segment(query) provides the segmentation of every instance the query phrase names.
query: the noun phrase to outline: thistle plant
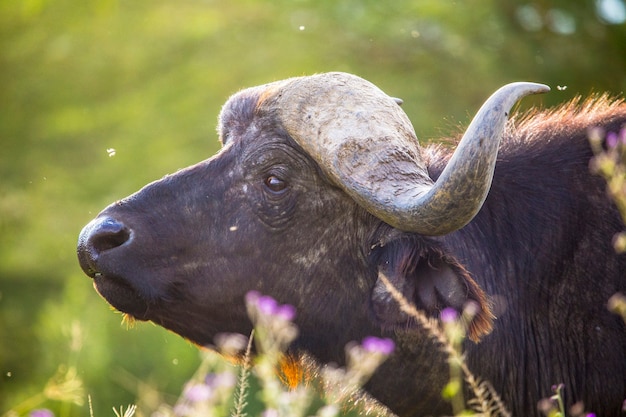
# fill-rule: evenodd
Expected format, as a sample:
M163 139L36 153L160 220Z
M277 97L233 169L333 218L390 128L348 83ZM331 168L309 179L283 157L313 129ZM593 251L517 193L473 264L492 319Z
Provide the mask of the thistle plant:
M255 338L258 354L255 363L254 371L261 383L260 395L265 406L264 415L268 417L279 416L304 416L312 401L312 397L305 386L301 385L287 391L276 371L280 367L281 359L288 347L298 334L298 330L292 321L295 317L296 312L294 307L289 305L280 305L272 298L253 291L246 295L246 304L249 315L255 327Z
M328 407L324 415L331 416L339 415L339 410L335 405L342 405L352 407L357 406L361 409L359 415L371 415L382 416L391 414L388 410L364 393L361 388L392 352L395 348L394 342L390 339L383 339L375 337L366 337L361 344L352 342L346 346L346 352L347 364L346 368L339 368L328 365L322 368L321 373L324 390ZM331 413L332 408L335 412Z
M573 405L569 410L569 415L567 412L563 398L564 384L559 384L552 387L553 395L548 398L543 399L539 402L538 407L539 411L543 413L547 417L596 417L596 413L588 413L584 411L584 405L580 402Z
M594 155L590 162L590 168L592 172L603 177L607 183L607 193L615 203L624 223L626 224L626 125L618 132L604 132L601 128L590 129L589 138ZM608 310L620 315L626 324L626 295L618 292L611 297L607 303ZM626 253L626 230L614 235L613 244L617 253ZM626 399L621 410L626 413Z
M616 205L625 223L626 223L626 126L618 133L610 132L606 133L600 128L591 129L589 133L589 138L591 146L595 156L590 160L590 168L592 172L601 176L607 181L607 192ZM616 251L620 253L626 251L626 232L621 232L616 235L613 242Z
M202 350L202 361L198 370L185 386L181 395L173 406L163 404L156 412L150 413L154 417L207 417L230 416L295 417L314 416L323 417L372 415L379 416L392 416L387 409L366 395L361 388L381 363L392 353L394 346L392 340L367 337L360 343L352 343L346 347L347 365L345 369L319 365L306 355L295 355L287 353L290 345L298 335L298 330L293 321L296 316L296 309L289 305L281 305L272 298L253 291L246 295L246 307L254 328L250 337L234 334L222 334L215 338L215 349ZM114 414L129 416L121 409ZM289 376L285 375L285 367L291 367ZM125 410L135 412L135 407Z
M605 133L601 128L590 129L589 138L594 155L590 163L590 168L592 172L603 177L607 183L607 193L614 201L625 224L626 222L626 127L623 127L618 133L612 132ZM626 323L626 295L617 293L608 300L608 308L613 312L620 315ZM613 240L615 250L619 253L626 253L626 230L616 234Z
M260 381L262 386L260 394L266 408L262 415L266 417L288 416L293 417L314 415L324 417L355 415L390 415L388 411L374 400L366 396L361 390L362 385L369 379L379 365L393 352L394 346L392 340L373 337L366 337L361 344L354 342L349 344L346 348L347 365L345 369L328 366L320 367L304 355L295 358L286 354L287 348L298 335L298 331L293 321L297 312L292 306L279 304L271 298L255 292L247 293L246 300L249 315L255 326L255 337L258 354L253 371ZM276 369L290 367L291 378L281 378ZM299 368L295 373L295 378L293 367Z

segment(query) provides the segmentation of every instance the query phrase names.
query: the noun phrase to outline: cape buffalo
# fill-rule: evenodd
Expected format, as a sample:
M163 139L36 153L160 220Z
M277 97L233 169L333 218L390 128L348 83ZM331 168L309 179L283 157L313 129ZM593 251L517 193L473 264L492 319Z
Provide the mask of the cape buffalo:
M420 149L410 122L395 100L360 77L342 73L332 73L290 79L244 90L229 98L220 115L218 131L223 148L217 155L150 184L134 194L109 206L81 231L77 254L83 269L94 280L97 291L116 308L140 320L150 320L204 346L220 332L250 333L251 327L244 304L244 295L253 289L296 307L300 335L290 349L308 352L321 362L344 363L344 345L369 335L394 338L396 350L367 383L368 392L402 416L437 415L452 412L440 393L449 378L447 359L419 325L402 311L381 281L384 276L417 307L433 315L448 307L459 309L471 301L479 308L469 329L472 339L465 347L467 362L475 374L491 383L515 416L538 415L537 401L552 394L551 385L563 383L566 404L583 401L585 409L603 416L619 416L626 393L626 332L624 322L605 308L610 295L626 289L626 256L615 254L610 240L623 228L618 212L605 193L603 179L590 175L588 131L595 126L616 134L626 122L626 103L602 97L506 120L512 105L524 95L548 91L547 86L518 82L499 89L481 108L453 152L441 145Z

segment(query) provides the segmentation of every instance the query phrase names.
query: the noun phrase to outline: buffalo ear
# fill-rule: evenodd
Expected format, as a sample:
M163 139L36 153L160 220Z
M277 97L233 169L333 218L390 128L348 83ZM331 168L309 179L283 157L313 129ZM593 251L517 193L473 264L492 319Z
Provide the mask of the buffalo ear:
M372 301L373 309L378 318L386 326L407 328L416 325L409 315L402 310L398 301L394 298L381 278L381 274L408 301L428 315L438 318L441 311L446 308L452 308L460 312L470 303L475 307L474 315L467 324L470 339L476 341L491 331L494 317L485 293L458 262L445 254L435 246L424 248L404 240L379 249L386 253L378 257L378 271L379 277L372 291Z

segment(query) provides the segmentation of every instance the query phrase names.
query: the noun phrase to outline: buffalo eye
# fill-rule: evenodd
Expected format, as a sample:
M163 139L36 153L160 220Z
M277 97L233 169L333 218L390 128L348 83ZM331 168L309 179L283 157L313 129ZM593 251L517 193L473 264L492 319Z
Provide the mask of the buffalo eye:
M264 182L266 187L272 192L277 193L279 193L285 190L287 186L287 184L285 181L274 175L271 175L266 178Z

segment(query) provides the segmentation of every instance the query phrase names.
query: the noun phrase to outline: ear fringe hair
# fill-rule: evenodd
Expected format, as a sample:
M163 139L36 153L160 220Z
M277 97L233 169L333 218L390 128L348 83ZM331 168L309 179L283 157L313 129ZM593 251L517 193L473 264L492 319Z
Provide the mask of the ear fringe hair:
M447 355L450 361L458 364L462 371L466 382L475 396L468 404L474 408L481 416L492 416L511 417L500 397L491 384L486 381L481 381L474 375L466 364L464 355L456 349L446 335L438 321L427 316L423 311L419 310L405 299L402 294L395 288L384 274L379 273L379 279L383 282L387 289L394 299L400 306L403 312L414 318L427 331L429 335L439 346L441 351Z

